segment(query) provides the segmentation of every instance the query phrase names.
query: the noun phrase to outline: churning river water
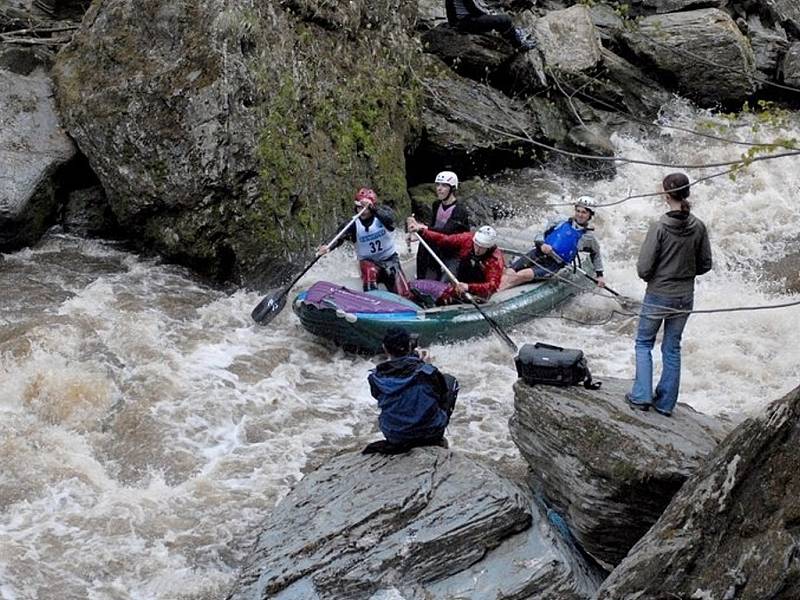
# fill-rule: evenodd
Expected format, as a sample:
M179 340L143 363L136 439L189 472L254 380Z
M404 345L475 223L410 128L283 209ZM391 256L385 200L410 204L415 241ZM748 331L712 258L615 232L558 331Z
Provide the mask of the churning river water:
M377 410L364 379L378 360L348 355L305 332L288 306L268 328L256 327L248 316L261 294L243 290L230 294L203 285L184 270L126 252L114 244L52 234L34 248L7 255L0 268L0 593L1 599L219 599L231 585L262 520L305 472L336 452L377 439ZM697 280L696 309L790 302L799 298L761 274L763 261L797 252L800 157L755 163L735 179L717 177L693 188L694 211L710 228L715 270ZM704 412L742 418L796 386L800 375L796 341L800 307L774 310L701 314L691 317L685 333L681 400ZM447 435L452 448L511 470L523 464L506 430L513 403L514 361L500 341L490 338L431 349L436 364L460 378L462 393ZM587 292L548 316L510 330L517 343L543 341L585 350L595 376L632 377L634 320L607 297ZM607 283L624 295L640 298L645 285L635 277L635 258L649 222L665 212L662 200L634 199L601 210L595 222L605 255ZM659 139L615 139L618 154L651 161L694 163L735 160L746 148L666 130ZM584 184L568 177L542 173L553 192L543 198L554 205L586 192L607 203L653 188L669 168L627 164L610 180ZM793 125L753 133L754 116L734 122L718 119L726 138L800 137L796 116ZM343 247L321 261L300 284L356 270L352 253ZM569 211L568 205L519 215L501 224L503 233L535 232L546 217ZM709 117L676 104L671 117L691 126ZM690 171L693 179L716 170Z

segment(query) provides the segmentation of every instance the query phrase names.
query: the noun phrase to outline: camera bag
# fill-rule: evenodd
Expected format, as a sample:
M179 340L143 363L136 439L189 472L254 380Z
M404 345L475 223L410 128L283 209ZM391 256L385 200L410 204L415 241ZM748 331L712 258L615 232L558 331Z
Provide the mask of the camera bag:
M565 348L538 342L534 344L524 344L520 349L515 361L518 376L526 383L562 386L569 386L582 384L586 389L596 389L600 387L601 382L593 382L583 351L578 349Z

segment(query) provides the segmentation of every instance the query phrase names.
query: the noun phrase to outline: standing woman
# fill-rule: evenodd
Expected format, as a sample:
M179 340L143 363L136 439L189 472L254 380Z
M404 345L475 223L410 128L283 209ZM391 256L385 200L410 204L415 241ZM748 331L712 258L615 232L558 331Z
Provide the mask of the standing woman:
M681 363L680 348L682 334L688 318L693 307L694 279L712 269L712 257L709 239L704 223L690 213L691 206L687 199L690 194L689 178L684 173L672 173L663 178L662 185L669 211L650 227L640 252L637 264L638 274L647 284L635 342L636 370L633 388L626 398L632 408L647 410L652 406L662 415L671 416L678 398ZM662 322L664 326L662 345L662 375L653 393L653 366L651 351Z

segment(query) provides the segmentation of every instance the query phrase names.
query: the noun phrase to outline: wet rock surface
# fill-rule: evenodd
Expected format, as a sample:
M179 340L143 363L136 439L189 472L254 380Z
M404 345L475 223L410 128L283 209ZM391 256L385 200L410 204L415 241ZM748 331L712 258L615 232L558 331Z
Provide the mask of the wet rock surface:
M97 174L118 220L136 242L213 278L263 286L280 278L296 264L307 262L306 254L350 211L354 182L374 187L382 201L402 207L407 201L403 151L419 102L407 68L414 47L409 41L416 15L416 5L360 1L337 4L307 0L265 5L251 1L232 4L219 0L184 3L128 0L93 4L71 44L60 53L54 69L59 105L68 129Z
M560 118L559 110L548 110L549 106L541 106L541 110L529 110L536 107L508 97L492 87L463 78L446 71L437 76L424 79L422 83L426 96L422 119L423 136L411 159L415 169L422 169L421 165L448 165L464 178L473 173L489 170L499 170L502 166L522 166L535 162L535 147L526 139L544 137L543 132L558 130L549 123ZM438 167L430 168L427 180L432 180Z
M596 30L593 25L590 11L585 6L576 5L568 9L550 12L536 22L536 38L544 55L546 66L565 74L581 72L594 69L601 61L601 49Z
M0 250L9 251L36 242L54 220L57 209L55 177L57 170L76 155L76 147L61 127L52 95L52 83L48 77L41 73L28 77L0 69L0 163L4 166L0 177Z
M767 276L778 283L781 290L791 293L800 293L800 253L796 252L790 252L778 260L767 262L764 266ZM787 243L787 248L797 248L800 243L800 237L796 237Z
M795 43L791 45L784 58L782 68L784 84L800 88L800 43Z
M747 39L743 36L730 16L721 10L710 8L706 9L652 16L639 19L637 28L624 34L625 42L640 59L650 64L661 73L661 78L665 83L673 82L679 91L704 106L715 106L721 103L739 106L756 88L755 77L756 73L755 58Z
M763 413L744 422L722 443L676 495L663 515L653 527L633 548L626 559L613 571L597 596L601 600L644 598L721 598L749 600L800 597L800 565L798 539L800 532L800 480L797 476L797 467L800 462L800 387L770 405Z
M119 227L109 206L103 190L99 185L71 191L63 208L62 221L63 228L66 232L84 237L104 237L111 238L119 235Z
M270 515L229 599L234 600L273 598L367 598L381 590L394 590L408 600L449 596L474 599L527 598L589 598L602 580L599 571L587 564L520 487L498 476L482 464L446 450L427 448L396 456L342 454L306 476Z
M608 568L618 564L641 536L655 523L674 495L731 428L680 403L670 419L655 413L630 410L623 397L630 388L631 381L604 378L602 389L589 391L581 387L530 386L520 381L515 384L515 412L509 422L512 437L531 468L531 484L565 518L577 540L588 553Z

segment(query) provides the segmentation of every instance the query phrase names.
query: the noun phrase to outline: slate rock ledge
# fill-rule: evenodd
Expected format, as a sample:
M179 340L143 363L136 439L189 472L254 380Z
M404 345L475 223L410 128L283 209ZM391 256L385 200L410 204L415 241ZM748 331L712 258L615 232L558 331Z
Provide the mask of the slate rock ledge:
M609 570L621 561L636 542L657 520L681 486L725 436L730 426L680 403L671 419L652 412L632 411L623 400L625 392L630 389L631 381L604 378L603 387L598 390L587 390L581 387L530 386L519 380L515 385L515 412L509 421L512 437L531 468L531 486L562 514L583 548Z
M442 448L422 448L400 456L365 456L349 453L338 456L304 478L268 517L229 600L278 599L368 598L381 591L400 593L405 600L452 597L481 599L524 598L578 599L591 597L599 587L603 574L587 564L571 543L566 542L526 492L479 463Z
M684 486L655 525L634 547L628 556L609 577L598 596L601 600L645 598L699 598L736 600L791 599L800 598L800 459L800 390L799 386L783 398L774 402L759 416L745 421L722 443Z

